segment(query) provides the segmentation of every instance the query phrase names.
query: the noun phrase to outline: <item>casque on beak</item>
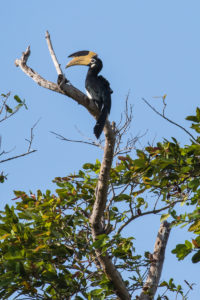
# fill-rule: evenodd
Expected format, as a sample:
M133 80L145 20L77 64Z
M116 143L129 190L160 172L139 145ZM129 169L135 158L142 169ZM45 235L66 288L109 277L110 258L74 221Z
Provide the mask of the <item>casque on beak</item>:
M97 54L91 51L85 51L87 50L83 51L79 51L72 54L68 56L74 58L70 61L69 62L66 66L66 68L70 67L74 65L89 65L91 61L91 59L95 56L97 56Z

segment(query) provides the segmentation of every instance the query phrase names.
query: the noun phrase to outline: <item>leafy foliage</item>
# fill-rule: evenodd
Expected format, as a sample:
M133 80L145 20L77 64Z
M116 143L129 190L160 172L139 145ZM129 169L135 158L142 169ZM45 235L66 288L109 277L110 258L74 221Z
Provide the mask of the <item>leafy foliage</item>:
M26 104L25 101L26 100L21 100L21 99L18 95L14 95L13 99L10 98L11 94L10 92L6 94L1 93L3 94L0 95L0 123L7 120L8 119L14 115L23 107L26 107L24 108L28 109ZM30 148L29 147L27 152L20 155L15 156L7 158L7 159L0 160L0 164L1 164L9 160L18 158L25 155L26 155L36 151L34 150L30 150ZM1 171L0 174L0 183L4 183L7 179L7 175L3 172L5 171ZM0 135L0 157L9 153L11 151L6 151L1 149L1 146L2 138ZM33 136L32 136L30 142L29 140L30 145L32 142ZM16 104L17 101L17 106ZM9 106L8 104L9 102Z
M120 273L124 272L126 276L126 285L131 295L136 295L138 290L143 287L149 266L152 262L150 252L136 253L134 236L123 235L123 229L136 219L146 215L162 213L161 220L171 218L173 226L189 226L188 230L197 236L196 238L177 245L173 252L180 261L192 252L192 260L194 264L200 261L200 210L199 206L200 190L200 151L199 136L191 144L182 147L174 137L171 141L165 140L154 146L149 146L142 150L137 150L134 159L129 156L119 156L115 166L111 167L107 206L105 212L105 221L104 232L93 242L90 224L90 216L93 208L96 186L100 169L100 162L93 163L85 163L82 170L77 173L64 177L57 177L54 181L57 186L56 195L52 194L48 189L45 194L38 190L37 194L15 191L15 207L6 206L0 217L0 299L6 299L14 294L19 300L21 295L26 295L31 299L67 299L72 296L76 299L116 299L111 280L106 277L96 257L95 249L100 249L102 254L108 253ZM164 288L179 295L184 296L182 287L174 284L173 279L160 283L160 289ZM191 126L197 133L200 122L200 113L198 108L195 116L189 116L188 120L194 122L197 127ZM158 299L168 299L166 293L158 295ZM192 212L187 212L188 205L192 207ZM185 206L186 210L182 212Z
M103 295L106 296L113 295L112 284L104 275L95 257L95 248L101 248L102 252L108 251L109 255L112 255L118 265L118 268L138 274L138 268L141 263L141 256L134 255L133 238L124 238L119 234L114 234L109 238L107 234L101 234L94 243L92 239L89 224L89 218L94 200L94 190L97 179L88 174L93 170L97 171L99 165L97 161L96 165L84 166L87 172L81 171L76 175L69 176L64 178L57 177L55 180L58 186L57 192L58 196L52 195L49 190L43 195L39 190L36 195L27 195L25 192L15 191L16 208L6 205L4 212L1 212L1 219L0 230L1 240L0 249L1 257L0 296L5 299L17 291L18 296L26 294L36 299L64 299L68 296L76 295L77 299L82 299L81 297L96 299ZM119 212L113 209L111 214L111 218L115 223L119 218Z
M11 102L9 98L11 94L10 92L6 94L1 93L3 94L0 95L1 96L0 101L0 122L4 121L9 118L9 117L17 112L20 108L24 106L27 110L27 104L26 106L25 100L21 100L21 99L18 95L14 95L13 99L14 101L12 102L16 103L17 101L17 105L14 104L16 106L12 107L11 106L12 104L8 104L8 101Z

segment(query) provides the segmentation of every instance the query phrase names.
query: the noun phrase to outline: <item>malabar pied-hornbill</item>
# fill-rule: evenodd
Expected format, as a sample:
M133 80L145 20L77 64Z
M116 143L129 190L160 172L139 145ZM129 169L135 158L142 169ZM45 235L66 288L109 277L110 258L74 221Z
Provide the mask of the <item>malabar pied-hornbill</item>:
M71 66L78 65L84 65L89 66L89 70L88 70L85 82L85 86L88 98L95 102L98 108L100 113L94 128L94 133L97 139L99 138L103 130L107 117L110 112L111 106L111 94L113 91L111 90L109 82L105 78L100 75L98 75L102 68L104 63L99 59L97 54L91 51L79 51L68 56L74 58L67 64L66 68Z

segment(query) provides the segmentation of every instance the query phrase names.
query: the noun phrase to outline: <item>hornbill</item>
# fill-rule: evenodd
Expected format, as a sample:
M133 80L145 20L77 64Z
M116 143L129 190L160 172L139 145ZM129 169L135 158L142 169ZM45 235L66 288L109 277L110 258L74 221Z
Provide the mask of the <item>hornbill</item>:
M100 75L98 75L102 68L104 63L99 59L97 54L91 51L78 51L68 56L73 58L66 66L66 68L70 67L74 65L84 65L89 66L89 70L88 70L86 78L85 83L86 92L88 96L88 98L95 102L99 110L99 116L96 123L94 127L94 133L97 139L99 138L103 130L107 117L110 112L111 106L111 94L113 91L111 90L109 82L105 78Z

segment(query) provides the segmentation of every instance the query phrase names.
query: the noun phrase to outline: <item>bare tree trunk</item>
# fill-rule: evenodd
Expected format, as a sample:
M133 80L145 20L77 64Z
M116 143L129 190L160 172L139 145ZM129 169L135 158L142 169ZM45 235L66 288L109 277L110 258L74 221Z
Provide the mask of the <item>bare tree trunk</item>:
M165 220L160 226L154 248L154 252L152 256L152 261L148 274L146 281L143 287L143 291L138 299L143 300L150 300L154 299L155 294L157 290L160 279L163 266L163 264L165 256L165 252L170 232L171 228L170 229L170 225L171 224L166 221Z
M109 176L113 158L115 142L115 137L113 131L111 131L106 127L104 132L106 137L104 151L104 155L103 160L101 166L99 178L98 183L96 189L96 196L91 217L90 218L90 222L92 230L93 242L97 239L99 234L105 233L104 222L104 215L106 206L107 198L107 194L109 182ZM122 300L126 300L131 299L127 289L123 280L120 274L117 270L115 266L112 262L107 253L102 253L101 249L95 249L96 255L104 271L107 276L111 281L113 283L114 289L118 297Z

